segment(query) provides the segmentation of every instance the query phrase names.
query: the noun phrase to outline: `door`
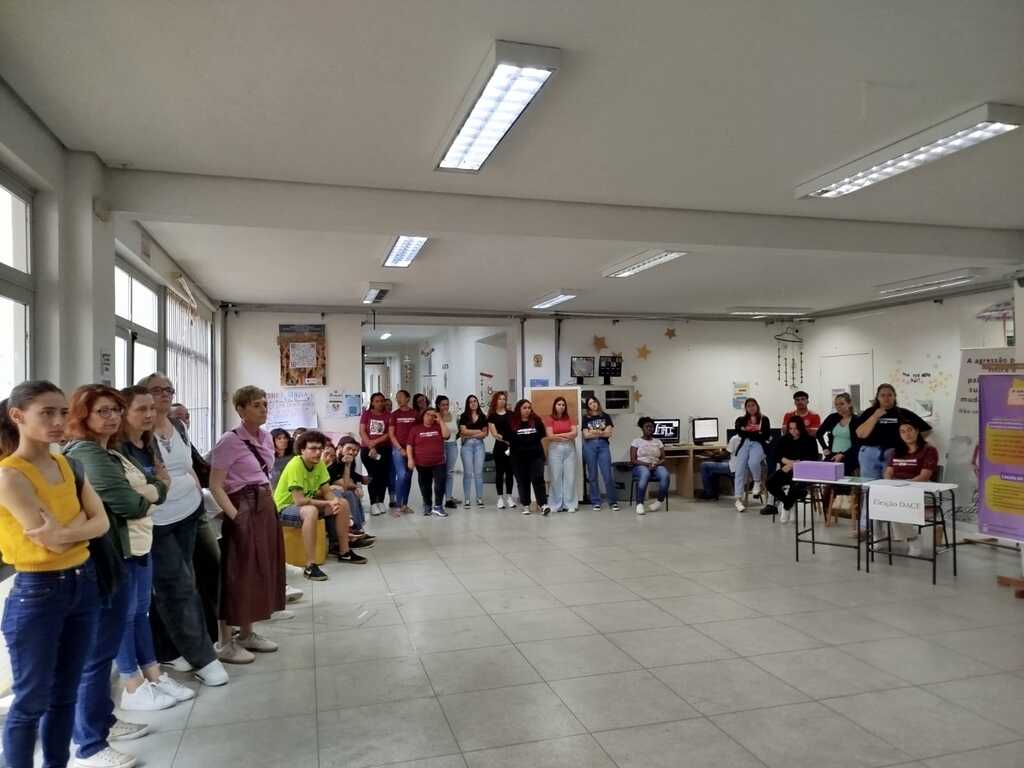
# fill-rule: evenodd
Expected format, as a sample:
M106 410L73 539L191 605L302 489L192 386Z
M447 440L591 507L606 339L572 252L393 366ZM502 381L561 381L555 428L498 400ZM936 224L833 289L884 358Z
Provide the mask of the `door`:
M855 412L860 412L868 406L873 396L874 371L873 366L873 352L833 355L823 355L820 359L819 375L820 387L817 404L812 403L812 408L824 415L833 411L833 400L836 394L846 392L850 394Z

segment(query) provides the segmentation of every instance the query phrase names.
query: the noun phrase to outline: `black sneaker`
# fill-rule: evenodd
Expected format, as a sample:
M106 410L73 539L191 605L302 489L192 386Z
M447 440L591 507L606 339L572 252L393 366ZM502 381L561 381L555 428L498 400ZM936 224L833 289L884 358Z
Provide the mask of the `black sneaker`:
M371 537L359 539L350 542L350 548L372 548L376 540Z
M318 581L324 581L328 580L328 576L321 570L317 564L310 564L304 569L303 574L307 580Z
M367 559L359 555L350 549L349 551L338 556L338 562L354 564L367 564Z
M773 505L766 505L760 510L760 514L766 516L774 516L778 514L777 506Z
M460 503L459 500L448 498L445 503L444 506L449 509L456 509Z

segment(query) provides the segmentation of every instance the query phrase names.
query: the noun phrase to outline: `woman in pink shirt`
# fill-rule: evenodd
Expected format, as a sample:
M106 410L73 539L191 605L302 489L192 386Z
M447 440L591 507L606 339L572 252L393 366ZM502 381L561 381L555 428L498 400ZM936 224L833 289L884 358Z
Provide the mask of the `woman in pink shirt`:
M578 500L576 490L576 474L577 456L575 443L578 427L572 421L569 413L566 398L559 396L553 401L551 414L545 420L548 447L547 459L550 476L550 507L557 512L565 510L575 513L578 507Z

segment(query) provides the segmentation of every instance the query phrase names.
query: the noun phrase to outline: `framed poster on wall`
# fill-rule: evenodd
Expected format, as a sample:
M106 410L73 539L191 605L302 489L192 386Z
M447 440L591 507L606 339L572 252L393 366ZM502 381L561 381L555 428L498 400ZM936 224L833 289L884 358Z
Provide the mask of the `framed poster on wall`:
M280 324L277 340L279 348L281 385L289 387L300 386L326 386L327 381L326 368L326 333L324 324Z

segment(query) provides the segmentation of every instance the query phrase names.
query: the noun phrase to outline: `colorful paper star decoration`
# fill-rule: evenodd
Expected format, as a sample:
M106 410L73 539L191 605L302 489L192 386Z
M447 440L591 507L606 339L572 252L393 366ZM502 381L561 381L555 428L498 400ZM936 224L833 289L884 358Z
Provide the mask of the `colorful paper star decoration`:
M606 337L594 335L593 340L593 345L596 351L599 352L604 349L608 349L605 338Z
M676 329L671 327L665 329L665 336L670 339L676 338Z
M642 393L638 390L634 392L634 398L636 402L640 401L642 397Z
M638 348L637 349L637 358L647 360L652 351L646 344L645 344Z

